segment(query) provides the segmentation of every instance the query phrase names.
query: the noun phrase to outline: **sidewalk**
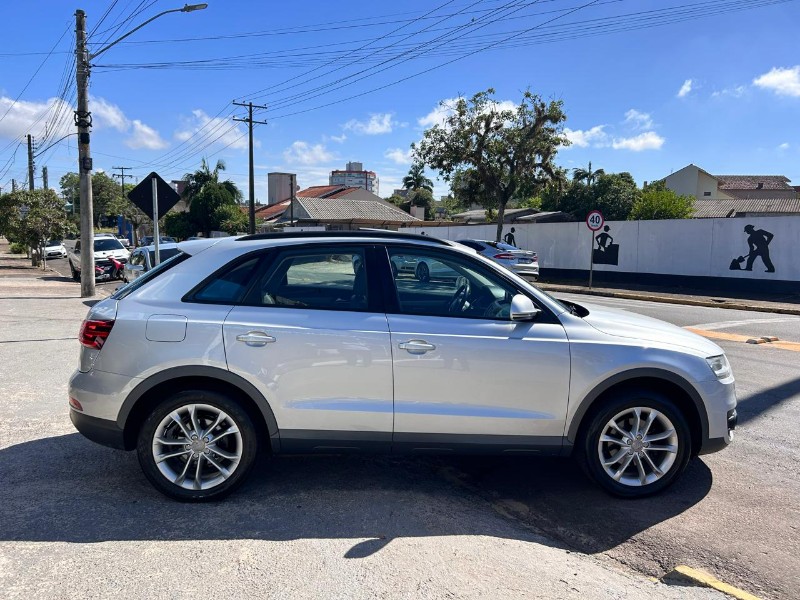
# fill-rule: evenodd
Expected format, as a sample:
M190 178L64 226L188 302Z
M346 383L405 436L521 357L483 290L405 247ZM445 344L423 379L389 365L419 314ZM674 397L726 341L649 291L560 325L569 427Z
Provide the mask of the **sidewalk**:
M536 282L537 287L548 292L578 294L684 305L721 308L796 315L800 315L800 295L783 294L779 295L756 294L747 296L743 294L735 296L729 293L722 295L712 295L703 290L665 288L632 284L613 288L607 285L589 287L584 285Z

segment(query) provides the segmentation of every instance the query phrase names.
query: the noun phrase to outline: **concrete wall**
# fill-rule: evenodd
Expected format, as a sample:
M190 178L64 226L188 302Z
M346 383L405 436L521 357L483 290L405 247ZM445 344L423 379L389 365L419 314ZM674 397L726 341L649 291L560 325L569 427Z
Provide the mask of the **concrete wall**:
M768 281L800 282L800 216L607 222L613 243L619 246L617 264L594 264L595 273L650 274L750 281L769 291ZM597 248L596 236L602 232L591 234L584 222L574 223L548 223L514 224L517 246L537 251L543 274L589 271L590 248ZM768 273L761 257L755 258L752 271L745 271L746 260L741 262L742 270L730 270L732 260L749 253L748 240L749 234L744 232L745 225L753 225L756 231L764 230L775 235L767 248L776 272ZM448 239L494 239L496 224L479 226L415 227L402 230ZM512 227L506 224L503 229L504 235Z
M731 196L722 191L718 190L718 180L704 172L694 165L689 165L671 174L665 178L666 187L680 195L687 195L696 197L698 199L730 199ZM708 197L704 193L709 193Z

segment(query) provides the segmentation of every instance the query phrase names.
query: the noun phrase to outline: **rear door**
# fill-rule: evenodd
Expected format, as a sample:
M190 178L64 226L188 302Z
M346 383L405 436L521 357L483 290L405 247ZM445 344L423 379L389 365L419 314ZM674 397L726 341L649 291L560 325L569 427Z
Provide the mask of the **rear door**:
M386 315L381 309L380 288L369 275L367 261L372 263L374 250L368 245L315 244L303 247L291 247L275 250L243 304L235 307L227 317L223 329L229 369L253 383L268 400L279 425L282 451L342 450L381 446L389 447L393 425L392 366L390 341Z

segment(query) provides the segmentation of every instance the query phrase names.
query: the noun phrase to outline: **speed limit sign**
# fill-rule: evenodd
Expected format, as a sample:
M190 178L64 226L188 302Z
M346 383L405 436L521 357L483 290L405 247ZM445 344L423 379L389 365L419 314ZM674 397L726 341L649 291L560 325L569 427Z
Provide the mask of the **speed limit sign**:
M586 219L586 223L589 229L593 231L599 231L603 226L604 222L604 218L602 214L599 210L593 210L588 214Z

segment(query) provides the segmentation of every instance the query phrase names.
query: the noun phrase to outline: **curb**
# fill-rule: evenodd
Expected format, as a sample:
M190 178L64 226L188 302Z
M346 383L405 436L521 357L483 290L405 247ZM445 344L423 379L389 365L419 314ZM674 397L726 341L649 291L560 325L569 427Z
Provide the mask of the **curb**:
M664 576L662 580L674 579L675 580L687 580L698 586L711 588L733 597L739 600L761 600L760 598L745 591L725 583L708 574L684 565L679 565L672 571Z
M626 292L611 292L594 290L586 288L566 288L558 286L553 287L546 284L537 284L543 291L570 293L595 296L637 300L661 303L739 310L794 315L800 316L800 308L794 308L778 306L769 306L748 304L743 302L717 302L709 300L701 300L669 296L659 296Z

